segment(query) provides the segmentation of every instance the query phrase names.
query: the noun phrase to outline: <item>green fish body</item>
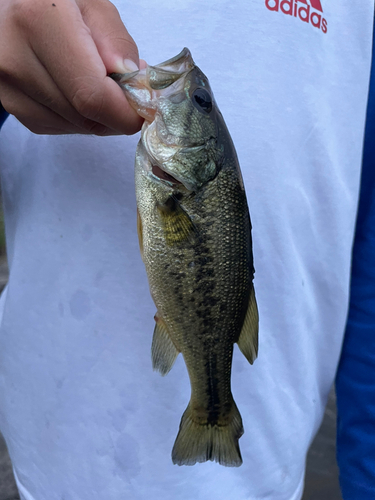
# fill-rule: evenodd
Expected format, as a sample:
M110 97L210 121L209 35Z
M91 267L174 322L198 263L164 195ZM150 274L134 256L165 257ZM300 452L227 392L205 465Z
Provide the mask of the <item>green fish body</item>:
M152 365L164 375L169 372L177 356L181 352L187 367L191 384L191 399L183 415L172 453L173 462L180 465L190 465L212 459L226 466L239 466L242 462L238 441L243 432L242 420L231 393L231 371L233 346L236 342L251 364L256 359L258 346L258 314L253 285L253 263L250 220L245 191L235 149L222 116L216 105L208 80L194 63L187 48L177 56L162 64L132 74L116 76L129 101L145 119L136 154L135 173L138 214L138 231L142 256L147 272L151 293L157 309L152 347Z

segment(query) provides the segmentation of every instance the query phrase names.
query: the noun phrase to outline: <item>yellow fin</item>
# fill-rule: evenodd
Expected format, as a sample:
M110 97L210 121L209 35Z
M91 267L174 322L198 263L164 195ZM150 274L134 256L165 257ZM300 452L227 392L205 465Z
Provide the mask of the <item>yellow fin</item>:
M140 251L143 260L143 235L142 222L138 208L137 209L137 231L139 243Z
M190 402L182 417L179 430L172 452L172 460L174 464L181 465L193 465L198 462L204 462L209 460L218 462L222 465L230 467L237 467L242 464L242 460L238 441L243 433L243 429L241 416L233 400L232 407L227 425L201 424L197 421Z
M252 365L258 354L258 327L259 321L257 305L255 295L254 287L253 286L250 295L249 303L244 322L239 338L237 342L239 347L241 351L250 363Z
M167 203L157 205L157 209L162 220L165 238L168 245L171 246L178 244L186 240L190 240L194 238L195 228L193 223L189 216L181 206L178 200L172 195L166 202Z
M171 369L180 351L175 346L169 334L166 326L163 320L156 313L155 318L156 323L154 331L151 350L153 369L159 371L164 377Z

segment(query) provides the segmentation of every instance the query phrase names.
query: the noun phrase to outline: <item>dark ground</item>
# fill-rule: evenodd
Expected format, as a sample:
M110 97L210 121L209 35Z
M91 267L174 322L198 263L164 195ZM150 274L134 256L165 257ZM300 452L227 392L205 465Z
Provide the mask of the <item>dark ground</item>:
M325 414L322 424L310 448L307 458L305 485L303 500L342 500L338 479L338 469L336 461L336 403L334 391L332 390L326 407Z
M335 396L332 390L326 409L325 416L322 425L310 449L307 460L307 468L303 500L342 500L338 483L338 471L336 463L335 454L336 412ZM19 500L19 498L13 476L10 459L7 451L5 442L0 433L0 500ZM7 277L7 269L5 257L0 258L0 291L6 283Z

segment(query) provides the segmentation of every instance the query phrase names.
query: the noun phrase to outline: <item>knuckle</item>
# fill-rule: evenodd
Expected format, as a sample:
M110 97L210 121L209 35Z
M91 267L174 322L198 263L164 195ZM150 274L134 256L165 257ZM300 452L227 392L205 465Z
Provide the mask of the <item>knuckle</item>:
M83 2L79 0L78 3L81 13L85 16L88 15L93 11L97 12L100 10L101 12L105 11L107 13L112 13L119 16L118 10L112 2L108 0L96 0L89 2Z
M11 13L12 17L17 24L23 27L32 25L35 20L40 16L40 2L37 0L14 0L11 5Z
M17 106L17 101L16 99L12 99L6 94L1 94L0 99L1 103L6 112L7 112L12 115L17 116L19 111L19 106Z
M11 70L8 67L7 63L5 61L1 61L0 59L0 81L6 82L7 81L8 81L12 74Z
M89 2L79 2L78 5L80 9L81 14L85 21L90 25L98 23L99 19L120 19L120 15L117 8L114 4L107 0L92 0Z
M71 101L74 108L84 117L94 121L100 118L103 109L104 97L104 91L96 86L92 86L84 85L86 86L81 86L75 90L72 96Z
M14 57L12 57L12 54L4 54L0 52L0 86L17 88L19 86L20 78L20 68L16 61L14 61Z
M38 135L47 134L46 128L41 122L31 119L28 117L24 117L18 116L17 118L19 122L20 122L33 133Z
M32 124L28 125L28 124L24 122L24 126L26 127L32 132L37 135L44 135L49 134L50 131L46 130L44 127L34 124Z
M1 94L1 103L4 109L11 115L15 116L20 123L21 123L32 132L38 135L50 133L48 131L48 125L45 120L41 118L38 114L24 106L24 102L20 104L20 101L17 95L7 94Z
M110 131L109 130L105 125L91 121L92 120L85 120L84 124L83 122L83 127L86 132L90 134L101 136L104 136L109 135Z
M107 0L100 0L100 2L103 8L107 10L107 12L114 14L112 15L117 15L119 18L120 16L119 12L117 8L111 1Z

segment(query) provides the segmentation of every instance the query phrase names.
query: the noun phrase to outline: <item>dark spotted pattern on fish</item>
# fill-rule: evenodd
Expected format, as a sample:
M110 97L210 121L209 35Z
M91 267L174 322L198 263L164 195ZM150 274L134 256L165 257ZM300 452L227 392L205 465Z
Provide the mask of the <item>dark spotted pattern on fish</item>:
M145 264L152 296L157 308L157 318L152 347L153 366L164 375L170 370L179 351L183 355L191 382L191 400L182 418L178 435L172 453L173 462L182 466L213 459L226 466L239 466L242 462L238 441L243 432L242 420L231 393L231 369L234 343L238 342L239 347L252 364L256 356L258 319L253 284L253 264L250 220L242 178L233 144L206 77L195 65L188 50L184 49L180 55L167 62L120 79L128 99L139 113L146 118L136 156L136 190L139 215L138 230L143 259Z

